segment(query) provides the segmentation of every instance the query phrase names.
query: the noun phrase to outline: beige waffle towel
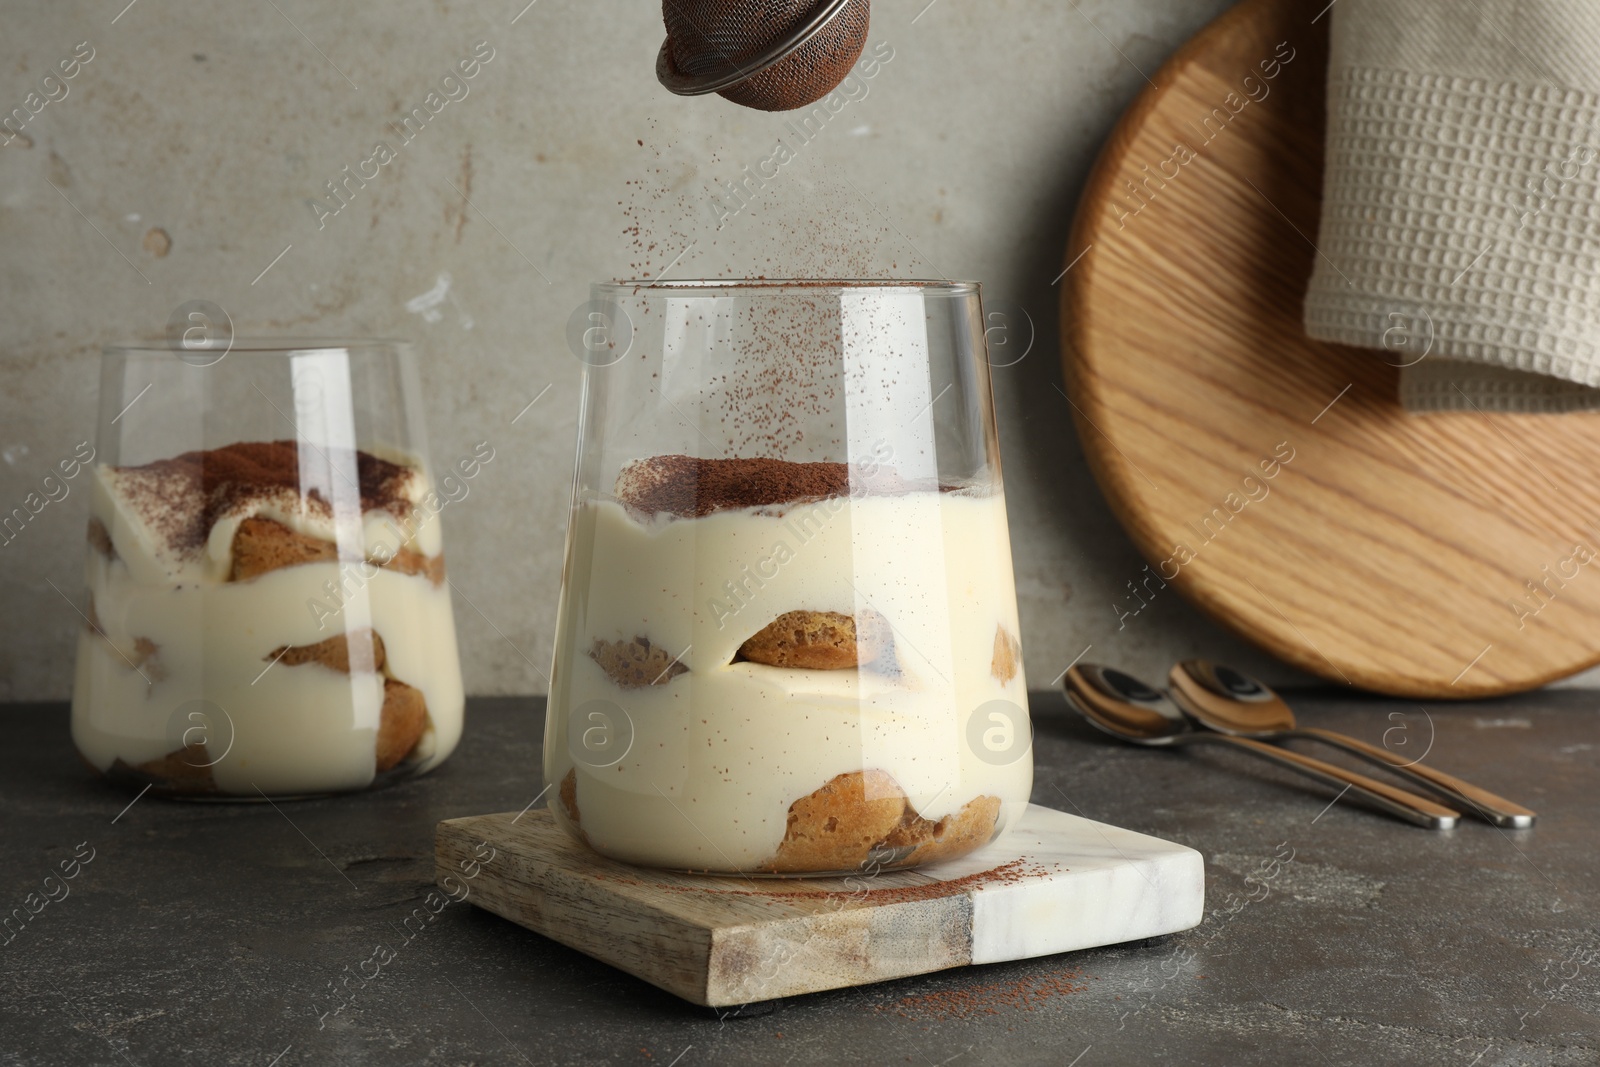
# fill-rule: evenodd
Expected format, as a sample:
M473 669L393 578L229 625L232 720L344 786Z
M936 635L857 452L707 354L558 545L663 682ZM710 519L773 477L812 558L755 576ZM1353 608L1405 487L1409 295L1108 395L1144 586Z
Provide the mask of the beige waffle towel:
M1401 403L1412 411L1471 410L1546 412L1600 407L1600 0L1335 0L1332 17L1325 179L1316 266L1305 304L1305 325L1311 337L1379 349L1375 356L1401 367Z

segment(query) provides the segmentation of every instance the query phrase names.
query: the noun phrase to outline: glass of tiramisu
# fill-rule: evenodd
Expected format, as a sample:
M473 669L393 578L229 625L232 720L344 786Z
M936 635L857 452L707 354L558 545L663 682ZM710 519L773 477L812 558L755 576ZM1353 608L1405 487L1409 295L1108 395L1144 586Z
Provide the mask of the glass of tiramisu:
M597 285L568 335L586 365L576 472L546 728L544 768L557 821L600 853L627 862L684 871L822 876L949 861L995 841L1024 811L1032 784L1031 735L979 290L975 283L890 281L693 281Z
M238 340L225 347L162 342L111 346L104 354L88 533L87 584L72 706L72 730L77 749L91 767L114 781L176 797L275 798L360 790L433 768L451 753L461 734L464 699L449 592L445 579L439 514L488 459L481 447L437 478L427 459L415 366L403 343L374 340Z

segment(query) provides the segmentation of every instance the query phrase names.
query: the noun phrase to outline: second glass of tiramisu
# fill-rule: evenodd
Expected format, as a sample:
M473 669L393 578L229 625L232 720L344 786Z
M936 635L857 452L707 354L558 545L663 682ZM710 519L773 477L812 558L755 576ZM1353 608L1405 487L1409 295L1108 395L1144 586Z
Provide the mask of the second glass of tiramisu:
M241 340L219 346L158 342L113 346L104 353L97 446L83 461L91 488L87 580L73 696L72 733L84 762L116 782L174 797L262 799L356 791L435 767L453 751L461 732L464 699L441 535L441 515L494 455L487 443L440 473L428 463L416 371L404 344L373 340Z
M1022 814L1032 785L1031 737L979 290L973 282L703 281L597 285L570 339L588 365L543 759L557 820L602 854L631 863L683 870L778 875L838 874L938 863L989 845Z

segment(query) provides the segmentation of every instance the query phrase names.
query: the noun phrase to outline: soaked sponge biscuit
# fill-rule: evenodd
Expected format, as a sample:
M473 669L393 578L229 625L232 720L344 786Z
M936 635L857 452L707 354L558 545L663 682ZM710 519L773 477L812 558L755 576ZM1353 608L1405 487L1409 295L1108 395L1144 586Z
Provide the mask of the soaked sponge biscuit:
M578 826L581 820L576 797L576 770L572 767L560 782L559 791L559 799L562 810L574 826Z
M909 812L907 820L884 840L884 848L912 847L914 851L900 861L919 865L957 857L988 844L995 837L1001 805L999 797L984 795L973 799L957 811L934 822Z
M271 519L252 517L240 522L232 544L233 562L229 580L245 581L275 570L307 563L338 561L338 548L333 542L295 531L286 525ZM411 549L403 548L389 557L371 559L375 565L410 575L422 575L437 587L444 581L443 556L430 557Z
M410 575L420 575L426 577L436 587L442 585L445 576L443 555L430 557L410 549L403 549L385 561L374 560L379 566Z
M572 767L560 781L558 792L559 810L564 815L568 827L579 839L588 844L587 835L581 826L581 819L577 799L576 769Z
M382 671L387 663L386 649L380 636L369 628L359 628L334 635L322 642L301 646L281 646L267 656L267 660L274 660L288 666L297 666L314 663L345 673L351 673L353 663L355 670L369 672Z
M878 769L842 774L790 805L785 833L773 860L758 869L778 873L812 873L859 870L874 862L897 867L931 863L962 856L991 842L996 836L1002 803L998 797L981 795L937 821L921 817L891 774Z
M91 592L83 615L87 629L105 642L119 658L121 662L142 675L149 685L165 678L165 670L160 660L160 647L148 637L135 637L131 650L122 648L113 642L102 626L96 610L94 599Z
M290 667L318 665L344 673L384 673L384 695L375 750L376 771L381 773L399 764L416 746L427 728L428 716L424 697L418 689L388 676L386 650L380 635L370 628L357 628L310 645L280 646L265 658Z
M609 641L596 639L588 654L617 685L628 689L665 684L688 671L687 666L661 646L653 645L647 637L638 636L628 641Z
M838 775L813 792L790 805L785 835L773 859L760 869L780 873L822 872L855 870L867 862L873 851L905 820L908 809L905 794L891 774L880 770L865 770Z
M103 773L108 780L121 786L142 788L149 787L164 795L205 795L217 793L217 789L211 770L212 760L204 743L190 743L164 756L132 766L119 757Z
M88 522L87 539L91 546L106 559L110 561L116 558L115 550L108 529L99 519L91 516Z
M781 615L742 644L735 658L771 666L806 669L834 670L849 669L885 660L893 654L893 632L886 619L876 611L865 609L855 616L837 612L796 610Z
M274 570L308 563L336 561L338 557L337 547L333 542L299 533L274 520L253 517L241 521L233 541L233 565L229 576L231 581L244 581Z
M1003 684L1008 683L1019 674L1021 659L1020 641L1002 626L997 624L991 664L991 675Z
M200 743L190 743L166 756L139 764L137 770L164 782L169 791L191 793L204 793L215 792L216 788L211 769L212 760L205 745Z
M391 678L386 678L384 684L384 702L381 710L375 757L377 773L384 772L399 764L416 746L427 726L428 718L425 701L420 690Z
M165 678L165 669L161 663L159 646L148 637L136 637L134 642L131 656L126 656L127 662L146 679L147 683L152 684Z

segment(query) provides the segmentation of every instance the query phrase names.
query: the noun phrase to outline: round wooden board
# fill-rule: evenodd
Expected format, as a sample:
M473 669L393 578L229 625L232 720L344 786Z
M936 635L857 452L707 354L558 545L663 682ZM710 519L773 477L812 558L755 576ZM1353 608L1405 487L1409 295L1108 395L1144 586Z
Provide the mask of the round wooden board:
M1311 342L1302 329L1302 300L1315 258L1322 167L1327 36L1326 0L1243 0L1180 50L1121 119L1089 179L1066 255L1063 288L1065 368L1080 436L1097 481L1151 567L1141 578L1153 593L1161 576L1220 622L1297 667L1328 679L1390 694L1424 698L1482 697L1530 689L1600 662L1600 560L1582 563L1596 543L1600 415L1404 414L1397 402L1398 354Z

